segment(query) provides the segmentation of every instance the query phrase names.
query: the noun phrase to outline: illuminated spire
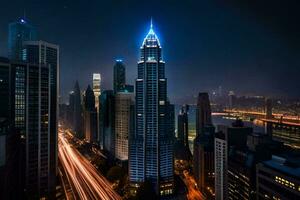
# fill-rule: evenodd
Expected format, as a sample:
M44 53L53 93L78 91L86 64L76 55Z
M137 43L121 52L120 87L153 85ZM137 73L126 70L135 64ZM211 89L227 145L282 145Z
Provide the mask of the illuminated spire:
M150 45L154 45L158 44L160 47L160 43L158 38L153 29L153 21L151 16L150 27L149 31L148 33L144 39L143 44L143 45L147 44Z

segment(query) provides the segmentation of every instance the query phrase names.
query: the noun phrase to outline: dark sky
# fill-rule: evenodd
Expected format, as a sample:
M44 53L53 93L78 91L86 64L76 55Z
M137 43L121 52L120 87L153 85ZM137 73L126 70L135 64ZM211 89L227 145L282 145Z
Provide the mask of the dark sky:
M300 11L299 1L261 0L197 0L193 1L161 0L133 1L115 0L1 0L0 33L0 55L7 55L7 29L8 23L14 21L26 11L26 16L38 30L39 38L60 45L61 53L61 93L64 97L72 88L76 79L79 80L81 88L86 88L91 81L93 72L101 72L103 80L103 89L112 88L112 71L115 58L122 58L126 64L128 82L133 84L135 80L140 46L145 35L148 31L151 17L153 18L154 28L160 38L163 49L163 56L166 63L169 96L172 101L181 102L185 99L189 99L200 91L209 91L216 88L220 85L227 90L233 90L241 94L256 94L300 97Z

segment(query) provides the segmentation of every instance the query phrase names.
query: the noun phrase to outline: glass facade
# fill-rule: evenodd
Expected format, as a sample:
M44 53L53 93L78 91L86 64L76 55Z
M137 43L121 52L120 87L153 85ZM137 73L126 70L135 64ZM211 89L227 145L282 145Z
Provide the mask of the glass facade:
M12 60L23 60L22 56L23 48L23 43L24 41L35 40L37 39L37 36L36 29L32 26L24 19L20 18L17 22L10 23L9 25L8 42L9 58Z
M150 30L143 42L141 49L140 61L138 63L138 76L136 80L136 129L135 133L131 135L130 142L131 142L130 146L129 171L131 184L134 188L138 187L141 183L147 180L151 182L157 194L163 195L172 194L173 192L173 146L174 132L169 128L171 123L167 113L169 109L169 106L167 102L167 81L165 77L165 64L162 59L161 48L159 41L151 26Z

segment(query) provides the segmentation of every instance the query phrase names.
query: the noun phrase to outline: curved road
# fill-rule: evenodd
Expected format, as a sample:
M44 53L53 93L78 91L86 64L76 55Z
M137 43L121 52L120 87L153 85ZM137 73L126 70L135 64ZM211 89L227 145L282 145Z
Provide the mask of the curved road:
M110 183L101 175L97 171L93 165L75 149L72 144L68 141L67 137L64 132L59 132L59 141L58 145L59 149L59 152L58 156L69 181L75 197L76 198L84 200L96 199L109 200L121 200L121 198L112 188Z

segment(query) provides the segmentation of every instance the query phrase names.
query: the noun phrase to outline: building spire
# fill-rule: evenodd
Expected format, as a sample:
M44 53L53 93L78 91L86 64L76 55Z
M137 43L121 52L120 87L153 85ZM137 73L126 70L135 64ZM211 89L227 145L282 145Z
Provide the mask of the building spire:
M153 29L153 25L152 16L151 19L150 29Z

